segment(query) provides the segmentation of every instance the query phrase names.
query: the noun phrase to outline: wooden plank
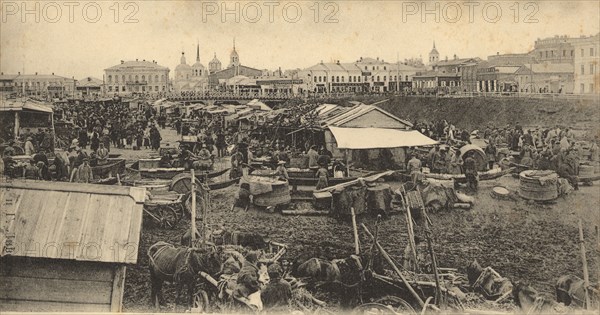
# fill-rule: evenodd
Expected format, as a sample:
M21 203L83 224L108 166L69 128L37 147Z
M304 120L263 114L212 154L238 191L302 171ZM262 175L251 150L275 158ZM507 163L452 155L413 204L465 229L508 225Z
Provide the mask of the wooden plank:
M66 197L64 202L62 205L62 211L60 212L57 211L56 216L52 218L48 223L53 229L46 235L45 247L44 252L44 257L51 258L56 258L60 257L62 244L60 242L60 238L66 217L68 212L67 211L70 205L72 198L72 192L67 194L62 194Z
M42 207L30 211L39 211L39 219L31 235L31 241L26 246L26 248L39 247L40 249L37 257L48 257L47 254L53 254L55 255L50 257L57 257L58 251L57 244L52 244L48 243L48 236L60 223L62 219L65 205L69 194L49 191L51 192L44 193L44 202Z
M138 247L140 243L140 239L142 222L143 205L136 205L131 205L131 223L130 221L128 240L126 246L126 254L120 262L130 263L134 264L137 262L138 252Z
M111 299L111 312L122 312L122 305L124 289L124 284L126 271L126 267L124 265L120 265L115 267L115 273L113 279L113 283Z
M24 300L16 300L0 299L0 312L55 312L61 313L68 312L91 312L98 313L110 311L110 304L89 304L61 302L40 301Z
M107 304L110 303L112 288L112 282L80 281L74 280L52 279L26 278L8 276L0 278L0 299L21 299L39 301L66 302L77 303Z
M108 210L111 205L111 201L114 197L99 195L91 195L88 206L86 211L87 213L85 221L83 221L83 227L80 238L76 260L100 261L102 257L102 246L103 246L101 238L104 232L105 225L107 216L109 216Z
M25 247L29 244L33 242L32 236L38 221L41 215L40 209L43 207L44 202L44 198L34 191L30 190L25 190L21 196L21 200L17 210L16 216L13 228L15 235L16 251L13 255L28 256L38 256L41 250L40 250L39 246L29 247Z
M71 193L70 202L66 207L62 230L58 239L57 243L61 245L60 258L71 259L76 259L76 252L79 246L79 242L88 208L91 195L82 193Z
M2 266L0 269L0 277L8 276L28 278L53 279L76 280L83 280L105 282L112 282L113 270L110 264L91 262L81 262L66 260L62 260L38 258L32 259L24 257L5 257L2 261Z
M139 199L141 197L137 189L132 189L136 187L109 185L101 185L63 182L53 182L49 186L47 181L34 181L15 180L8 182L0 182L0 187L4 187L12 189L21 189L43 191L51 191L72 192L89 193L107 195L114 195L129 196L137 202L144 202L143 198Z
M112 206L112 210L110 216L106 221L106 225L103 238L105 243L102 253L102 261L121 261L121 257L124 257L129 234L129 229L122 227L129 227L131 223L131 204L126 202L121 202L118 199ZM122 197L117 198L121 199Z

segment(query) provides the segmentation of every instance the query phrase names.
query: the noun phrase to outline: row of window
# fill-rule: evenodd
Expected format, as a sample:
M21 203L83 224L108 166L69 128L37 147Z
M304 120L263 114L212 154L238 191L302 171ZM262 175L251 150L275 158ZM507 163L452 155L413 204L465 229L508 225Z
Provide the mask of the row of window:
M345 82L345 76L331 76L331 82ZM313 76L314 82L327 82L327 76ZM361 76L348 76L348 82L352 83L353 82L361 82ZM371 76L370 79L371 82L382 82L380 76ZM392 81L397 81L399 76L391 76L388 78ZM369 77L365 75L364 82L368 82ZM405 77L405 81L409 81L409 77L407 74ZM383 76L383 81L387 81L387 76ZM401 75L399 79L402 79Z
M372 66L372 71L377 70L379 70L379 66ZM365 65L364 70L367 70L368 72L368 66L366 66ZM385 66L383 66L383 70L387 70L387 67Z
M596 73L595 69L596 67L596 65L592 63L590 63L589 66L589 72L588 74L592 75ZM585 75L585 65L582 64L580 69L580 73L581 75Z
M147 82L151 83L153 82L165 82L165 76L164 74L160 76L160 81L159 80L159 75L154 75L154 81L153 80L153 76L148 74L148 78ZM133 81L140 82L140 76L138 75L132 76L134 75L129 74L128 76L124 75L121 76L121 82L126 82L126 77L129 81ZM108 83L113 83L113 77L112 75L108 75ZM114 79L114 83L119 83L119 76L115 74ZM146 79L146 75L141 75L141 81L145 83Z
M108 86L108 91L110 92L115 91L113 92L117 92L121 91L124 92L128 91L127 86L120 86L122 87L116 86ZM141 86L141 92L151 92L153 91L153 87L151 86ZM134 86L130 88L129 87L129 91L133 91L138 92L140 91L140 86ZM159 86L154 86L154 91L154 92L158 92L159 90ZM162 85L162 91L166 91L166 86Z
M548 51L540 51L538 56L542 59L545 55L545 58L551 58L555 57L555 52L554 50L550 50ZM562 50L562 57L567 57L568 54L569 56L570 57L574 57L574 50L566 51L568 50ZM590 48L589 49L589 56L591 57L595 56L595 51L593 47L592 47ZM582 48L580 51L580 55L581 57L585 57L585 49Z

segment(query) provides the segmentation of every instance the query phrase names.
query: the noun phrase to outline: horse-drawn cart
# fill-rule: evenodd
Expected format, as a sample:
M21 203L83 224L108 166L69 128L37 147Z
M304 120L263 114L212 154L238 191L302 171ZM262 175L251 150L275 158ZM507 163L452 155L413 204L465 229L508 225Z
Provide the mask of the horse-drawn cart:
M144 203L144 214L146 215L156 222L162 227L174 228L181 219L184 212L184 194L179 194L172 193L168 194L151 195L150 199Z

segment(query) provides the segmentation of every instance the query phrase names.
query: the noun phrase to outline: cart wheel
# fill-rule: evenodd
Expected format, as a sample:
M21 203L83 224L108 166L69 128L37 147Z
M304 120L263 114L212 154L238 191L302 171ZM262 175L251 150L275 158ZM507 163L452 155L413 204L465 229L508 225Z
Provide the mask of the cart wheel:
M177 224L181 218L178 214L174 207L170 206L162 206L164 207L159 207L157 212L161 227L170 228L175 228Z
M200 191L196 191L196 217L197 219L203 217L204 213L204 201L202 195ZM192 205L192 196L191 192L187 193L187 194L185 198L185 212L187 217L191 219Z
M374 302L381 304L392 307L395 312L401 314L418 314L414 309L408 302L401 298L394 296L389 295L378 299Z
M178 175L173 178L169 187L169 190L174 191L181 194L186 194L190 192L191 190L191 175L187 173L183 173ZM197 187L200 187L201 183L196 177L196 182L195 182Z
M203 290L201 289L197 291L196 292L193 297L193 302L192 307L194 312L203 313L208 313L209 307L209 303L208 294Z

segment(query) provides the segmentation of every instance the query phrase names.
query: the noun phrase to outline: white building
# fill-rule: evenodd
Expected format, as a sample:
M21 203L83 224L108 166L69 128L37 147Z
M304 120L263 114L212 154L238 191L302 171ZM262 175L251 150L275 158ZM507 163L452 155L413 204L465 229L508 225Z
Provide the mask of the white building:
M600 93L600 80L598 80L599 75L600 55L600 32L599 34L578 40L572 43L574 50L574 92L583 94L584 93Z
M299 71L297 76L306 82L306 90L318 93L345 92L391 92L400 91L411 86L412 77L421 69L413 67L400 63L389 63L379 59L367 58L362 58L352 63L342 63L338 61L331 63L326 63L322 62L310 67Z
M156 61L148 61L144 60L140 61L137 59L134 61L121 61L121 63L112 67L105 69L105 83L107 94L127 95L134 93L152 93L167 92L169 89L169 68L158 65Z

